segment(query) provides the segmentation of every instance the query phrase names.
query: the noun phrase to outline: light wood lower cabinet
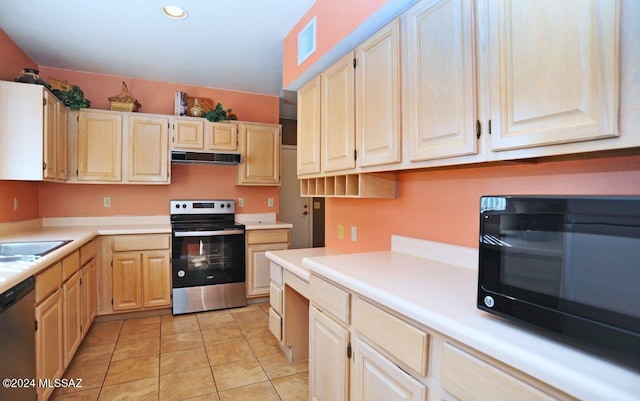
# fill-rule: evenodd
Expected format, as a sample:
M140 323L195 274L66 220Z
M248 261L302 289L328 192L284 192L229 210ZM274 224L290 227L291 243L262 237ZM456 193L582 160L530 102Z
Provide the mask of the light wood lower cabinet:
M427 391L427 386L412 377L359 338L355 338L354 347L354 385L352 391L352 401L426 401Z
M419 401L434 400L465 401L516 400L531 401L576 400L566 394L519 371L415 322L402 315L311 273L309 292L310 307L309 320L309 388L311 400L347 400L350 396L353 401L389 401L404 400Z
M36 305L35 309L36 325L35 339L36 349L36 379L60 379L70 363L96 315L96 242L94 240L74 251L36 275ZM54 387L39 387L37 387L38 401L45 401L51 396Z
M111 278L112 294L112 312L132 311L150 308L166 307L171 306L171 273L169 244L170 240L169 235L163 234L156 235L126 235L112 237L112 274Z
M339 324L313 306L310 309L309 335L310 341L309 382L310 400L315 401L345 401L349 399L348 392L349 388L350 356L347 351L350 346L350 331Z
M270 262L265 255L266 251L285 250L289 248L289 229L269 229L265 230L248 230L246 233L246 272L247 294L247 298L266 296L270 295Z
M63 284L63 297L64 345L64 366L67 367L70 363L72 358L79 346L82 339L82 331L81 308L82 297L80 281L80 273L76 272L70 279Z
M124 311L167 306L171 306L170 264L169 251L156 251L152 252L115 252L113 258L113 311Z
M58 289L42 303L36 306L35 313L37 325L37 329L35 334L36 350L36 380L41 379L52 379L62 377L64 370L63 333L63 302L62 289ZM54 389L53 387L37 387L38 401L48 400Z

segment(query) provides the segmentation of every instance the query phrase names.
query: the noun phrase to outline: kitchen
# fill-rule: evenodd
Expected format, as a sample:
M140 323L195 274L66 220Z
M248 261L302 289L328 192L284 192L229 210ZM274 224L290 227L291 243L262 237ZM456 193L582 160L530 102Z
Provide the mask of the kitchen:
M392 200L327 198L326 245L344 252L363 252L389 250L391 246L391 235L395 234L470 247L477 247L478 213L478 200L481 195L496 193L523 194L529 193L562 194L621 194L638 195L640 186L638 179L638 156L634 152L622 153L599 152L585 156L547 158L522 162L512 161L404 171L397 174L398 196ZM40 217L82 217L112 215L166 215L166 204L180 192L194 198L234 198L257 199L255 204L247 202L245 213L269 212L263 207L270 196L277 201L274 210L278 210L278 197L276 188L256 188L234 187L234 173L220 166L217 176L229 192L212 194L204 191L207 181L206 167L172 167L172 185L148 187L101 186L19 182L1 182L0 217L3 222L24 221ZM622 57L621 110L636 110L637 80L633 79L633 57ZM92 75L40 67L42 73L78 83L96 103L94 108L107 109L106 97L112 93L90 95ZM2 79L11 80L24 66L36 64L25 59L12 44L3 41L3 54L18 54L13 70L3 73ZM639 126L637 112L621 116L621 133L634 132ZM270 123L277 122L273 117L255 116L240 108L243 102L229 102L243 119ZM636 27L622 32L623 49L631 48L631 54L637 54L637 46L632 39L637 33ZM164 108L144 109L148 112L171 114L171 94L180 88L172 87L164 91L170 99L161 102ZM129 85L144 106L154 104L153 96L143 98L142 82L136 81L135 85ZM628 2L622 2L622 25L637 15L637 10ZM285 61L285 87L301 74L294 71L294 78L288 77L287 68L305 68ZM110 196L114 202L108 211L102 206L104 196ZM357 241L350 240L349 227L357 227ZM112 89L120 84L120 77L109 77ZM361 17L371 10L354 10L354 19ZM14 197L20 198L20 208L14 212ZM272 109L277 108L275 99L267 99ZM322 54L321 50L308 61L312 63ZM306 25L311 16L300 21L300 28ZM319 1L316 11L321 17L322 7ZM362 21L350 21L351 29ZM343 236L339 232L339 226L343 226ZM155 202L160 198L167 202ZM285 59L287 54L285 38Z

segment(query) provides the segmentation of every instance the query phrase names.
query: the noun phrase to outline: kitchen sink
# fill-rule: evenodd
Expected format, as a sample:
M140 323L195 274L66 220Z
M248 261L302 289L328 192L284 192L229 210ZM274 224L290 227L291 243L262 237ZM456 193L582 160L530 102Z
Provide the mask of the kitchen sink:
M18 242L14 242L0 243L0 262L9 262L23 260L27 260L43 256L63 246L72 240L57 240L55 241L40 241Z

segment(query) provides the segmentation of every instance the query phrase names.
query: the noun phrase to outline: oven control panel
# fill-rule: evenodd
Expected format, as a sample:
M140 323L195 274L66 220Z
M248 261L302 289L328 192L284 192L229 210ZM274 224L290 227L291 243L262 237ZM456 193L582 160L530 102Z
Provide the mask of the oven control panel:
M170 212L172 215L187 214L231 214L235 213L235 200L172 200L170 203Z

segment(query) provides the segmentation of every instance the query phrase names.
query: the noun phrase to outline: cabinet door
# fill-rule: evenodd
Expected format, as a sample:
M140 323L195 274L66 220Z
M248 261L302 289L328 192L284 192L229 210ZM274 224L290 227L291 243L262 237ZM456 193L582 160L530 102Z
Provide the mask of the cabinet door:
M121 168L122 148L122 115L91 112L80 112L79 117L78 160L78 181L103 181L118 182L122 180Z
M281 136L281 126L272 124L247 124L241 123L240 130L239 150L242 154L243 160L238 169L238 183L241 185L280 185L280 158Z
M169 156L168 140L169 118L161 117L145 117L129 116L128 145L129 150L128 173L128 180L131 182L168 182L169 178Z
M489 36L491 87L491 149L496 151L580 141L617 136L618 97L619 89L619 45L617 41L619 2L611 0L524 1L494 0L489 3Z
M205 119L195 119L193 118L189 119L173 118L173 131L174 129L172 148L197 149L204 149L204 127Z
M349 359L346 354L349 341L349 332L344 328L336 323L314 307L310 307L309 338L310 342L309 371L309 382L310 400L315 401L348 401L349 365Z
M321 173L320 149L321 143L320 134L321 130L320 119L320 109L321 90L320 76L317 76L298 91L297 96L297 175Z
M354 346L354 356L353 401L426 401L427 389L425 384L419 382L357 337Z
M141 254L137 252L118 252L113 254L113 278L112 282L113 288L113 311L119 311L141 309L143 306L142 297Z
M205 149L210 150L221 150L236 151L238 143L237 134L237 125L233 123L219 123L207 122L205 126Z
M407 34L405 40L408 58L404 61L407 74L403 88L405 133L409 143L408 150L410 161L417 161L473 154L477 153L477 141L475 127L477 118L476 103L474 8L474 2L463 0L446 0L436 3L429 1L420 2L406 13Z
M58 178L57 169L57 147L57 137L56 133L57 127L56 121L57 105L57 101L54 96L45 90L44 93L44 127L43 138L44 160L43 167L44 173L43 175L45 179L54 179Z
M143 262L142 261L143 271L143 307L150 307L171 306L171 275L170 256L169 251L157 251L155 252L146 252L142 254Z
M82 323L83 333L86 334L95 318L97 313L97 299L96 276L97 272L95 259L93 259L84 266L81 270L81 280L82 302Z
M63 332L64 344L64 367L66 368L69 364L79 346L82 339L81 316L81 296L80 275L77 271L63 286L63 316L64 328Z
M321 74L321 119L322 171L327 172L351 169L355 168L355 115L354 92L354 70L353 63L354 57L352 53L347 54Z
M400 46L399 19L397 19L379 31L357 48L355 52L356 64L355 74L356 136L358 152L357 164L364 167L400 162L400 117L401 113L400 88Z
M41 379L51 379L60 378L64 372L63 341L63 315L62 290L58 290L39 305L35 309L36 322L38 323L35 335L36 349L36 380ZM50 396L54 389L53 387L37 386L38 399L46 399Z
M283 250L288 249L288 244L284 243L276 243L274 244L264 244L248 245L246 249L246 269L247 291L247 297L265 296L270 294L270 262L264 254L268 251Z
M56 177L60 180L66 180L68 177L68 169L67 162L68 164L67 149L68 125L68 118L69 110L61 102L57 102L56 106Z

